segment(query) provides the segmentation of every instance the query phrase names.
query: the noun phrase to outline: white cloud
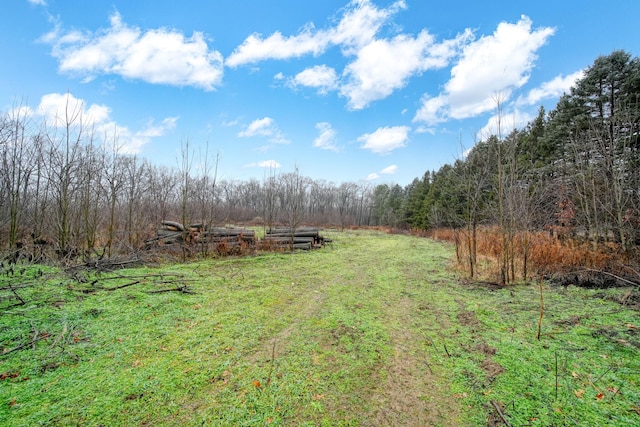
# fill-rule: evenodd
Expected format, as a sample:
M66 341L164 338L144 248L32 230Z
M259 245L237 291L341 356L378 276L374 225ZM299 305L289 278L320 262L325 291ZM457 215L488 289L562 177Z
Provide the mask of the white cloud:
M451 78L446 84L442 93L435 97L423 96L422 105L413 120L433 124L451 119L461 119L476 116L496 108L496 97L506 100L510 98L512 92L525 84L537 58L536 53L556 31L548 26L532 30L532 21L524 15L516 24L501 22L492 35L482 37L464 47L461 58L451 71Z
M423 29L416 38L403 34L399 35L390 40L384 39L375 40L358 51L356 60L347 65L345 73L347 81L341 89L341 94L348 98L348 107L357 110L365 107L373 101L384 99L396 90L405 86L409 78L430 69L440 68L446 66L452 57L456 55L464 42L471 38L472 33L468 30L451 40L436 44L433 36Z
M505 137L514 130L523 128L535 118L535 115L528 112L517 109L514 110L493 115L489 118L485 126L478 132L477 136L482 140L486 140L492 135Z
M376 180L380 178L381 174L386 175L391 175L396 173L398 168L397 165L391 165L381 170L379 173L375 172L369 174L365 179L365 180L370 181Z
M436 134L436 129L433 127L419 126L413 131L418 134L427 133L434 135Z
M390 38L377 38L383 26L389 24L394 15L407 8L404 0L397 1L385 8L379 8L369 0L353 0L343 9L342 16L331 28L318 29L310 22L295 35L286 36L277 31L267 37L254 33L245 39L226 60L226 65L234 67L270 59L283 60L311 54L317 56L325 52L329 47L338 46L345 57L352 57L340 76L335 70L324 65L308 68L287 81L287 86L294 88L301 86L317 88L322 95L339 88L340 95L346 98L348 108L354 110L363 109L373 102L387 97L395 91L404 87L410 78L427 70L447 66L453 57L459 55L461 48L473 38L472 32L467 30L452 39L439 42L425 29L415 36L402 33ZM285 77L280 73L275 76L276 81Z
M148 138L157 137L164 135L168 129L174 129L178 119L177 117L170 117L162 120L159 124L155 124L154 120L150 120L145 128L137 133L140 137L144 137Z
M291 36L284 36L281 32L277 31L265 38L260 34L255 33L246 38L242 44L235 49L226 61L226 66L235 67L271 59L288 59L312 54L317 56L333 45L341 45L346 54L351 54L372 39L386 21L399 10L406 7L403 0L393 3L388 9L379 9L368 0L354 0L346 7L342 18L336 26L328 29L316 30L314 24L310 23L303 27L298 34Z
M107 106L94 104L88 105L82 100L69 93L67 94L52 93L43 96L35 112L46 121L47 125L54 128L63 127L69 124L74 128L86 133L94 132L96 138L104 143L117 145L119 152L127 154L135 154L140 152L143 146L147 144L154 138L162 136L175 127L178 119L177 117L170 117L163 119L158 125L151 119L144 128L134 131L125 126L120 125L110 118L111 108Z
M316 128L321 133L318 137L314 139L313 143L313 147L329 150L335 151L339 150L336 144L336 131L332 127L330 123L326 122L320 122L316 124Z
M328 93L328 91L333 90L337 87L337 82L338 78L335 70L325 65L320 65L308 68L299 73L289 81L290 86L294 87L301 86L316 88L319 94L324 95Z
M272 118L268 117L265 117L260 119L256 119L243 130L238 133L238 137L252 137L257 136L268 137L268 142L275 144L287 144L290 142L279 129Z
M274 120L268 116L263 118L255 120L237 135L240 137L267 136L271 136L275 130Z
M293 36L286 37L277 31L273 34L264 40L260 34L255 33L246 38L242 45L235 49L225 62L227 66L232 67L253 63L268 59L286 59L294 57L299 57L311 53L317 55L325 50L328 42L322 35L322 33L315 33L313 28L310 24L302 30L300 34Z
M240 122L240 119L236 118L237 119L223 119L221 123L221 126L224 127L233 127L237 126Z
M127 26L117 12L110 17L110 27L94 32L62 31L58 24L53 31L41 37L42 41L52 45L52 56L59 60L59 72L77 75L88 81L102 74L115 74L126 78L145 81L154 84L165 84L177 86L194 86L208 91L220 84L223 74L223 59L220 53L209 48L202 33L194 32L189 38L181 33L167 28L152 29L144 31L139 28Z
M576 82L584 76L584 70L580 70L576 72L566 76L559 75L550 81L544 83L537 88L532 89L527 95L527 96L518 100L518 103L529 105L537 105L542 99L556 98L569 91L570 88L574 86Z
M35 5L46 6L47 4L45 0L28 0L29 3L33 5Z
M82 125L86 127L93 125L100 125L109 121L111 110L108 106L93 104L87 107L84 100L77 98L71 94L50 93L41 97L41 101L36 110L37 114L45 118L49 126L64 127L67 121L73 121L75 125Z
M396 149L405 147L408 139L408 134L411 128L407 126L396 126L394 127L382 127L373 132L362 135L357 140L362 143L361 148L369 150L377 154L387 154Z
M266 160L258 163L258 166L263 168L276 169L281 167L281 164L274 160Z
M343 52L347 55L352 55L356 54L358 50L373 40L380 29L391 17L400 11L407 8L406 4L404 0L400 0L393 3L386 9L379 9L368 0L353 0L345 9L345 13L336 27L329 31L329 37L332 43L336 45L341 45Z
M390 165L382 170L380 173L385 174L394 174L397 172L398 168L398 166L396 165Z
M251 163L244 165L245 168L251 168L256 167L272 169L277 169L281 167L280 163L274 160L265 160L263 161Z

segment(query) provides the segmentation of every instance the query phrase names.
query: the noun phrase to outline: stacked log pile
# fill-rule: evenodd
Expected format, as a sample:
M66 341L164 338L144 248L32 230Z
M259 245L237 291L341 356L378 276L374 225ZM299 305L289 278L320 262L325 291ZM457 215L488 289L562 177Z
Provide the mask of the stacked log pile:
M164 220L166 221L162 221L162 227L156 231L156 238L149 239L145 241L147 246L151 246L152 244L156 244L160 245L178 243L184 241L186 236L185 233L185 227L181 224L177 222Z
M177 222L164 220L162 224L161 228L157 230L156 237L146 241L148 248L154 244L163 245L167 245L183 243L194 244L210 244L221 252L230 253L240 249L242 246L247 247L254 248L256 244L256 240L255 231L243 228L227 227L215 227L209 228L202 224L192 224L186 227Z
M208 245L221 254L241 253L247 250L252 251L257 249L271 251L300 250L309 250L323 247L329 240L320 235L319 229L314 227L284 228L271 228L266 231L264 238L257 240L255 231L246 228L226 227L208 227L202 224L192 224L186 227L178 222L164 220L161 224L161 228L157 230L155 237L146 241L148 249L155 245L161 246L177 244L199 245Z
M273 228L268 230L261 242L262 249L296 249L307 250L324 247L325 239L320 234L318 228L310 227L301 227L296 229L288 228Z

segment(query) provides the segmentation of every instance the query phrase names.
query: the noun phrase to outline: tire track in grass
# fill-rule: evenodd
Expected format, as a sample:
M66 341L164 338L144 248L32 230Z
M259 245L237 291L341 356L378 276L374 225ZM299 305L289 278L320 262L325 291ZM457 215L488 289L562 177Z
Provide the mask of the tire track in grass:
M358 264L361 270L356 276L368 277L371 283L379 288L377 295L383 299L379 316L387 328L392 354L375 374L377 387L370 391L370 412L362 414L362 426L456 426L461 425L459 403L454 397L442 372L432 371L434 364L425 348L424 336L420 331L421 322L427 320L419 301L432 299L434 290L428 283L442 283L444 278L449 279L449 273L442 274L449 259L443 257L443 248L436 242L411 238L392 241L397 247L391 248L384 246L385 236L381 236L381 244L369 249L376 260L375 264L368 263ZM448 317L438 312L445 307L434 306L431 313L427 313L427 318L435 323L434 327L449 330ZM389 256L391 252L402 254L416 254L416 244L427 256L422 258L419 251L416 258Z
M456 401L440 376L431 371L430 357L421 351L421 343L425 340L413 329L416 313L416 303L408 297L402 297L386 314L389 324L394 326L391 332L394 354L387 367L386 380L382 381L372 400L375 411L365 425L414 426L459 426L459 414Z

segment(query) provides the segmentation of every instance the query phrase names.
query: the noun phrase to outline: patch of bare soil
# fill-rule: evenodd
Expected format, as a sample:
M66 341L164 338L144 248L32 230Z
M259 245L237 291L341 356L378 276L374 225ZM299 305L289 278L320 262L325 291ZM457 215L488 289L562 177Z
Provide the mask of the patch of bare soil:
M496 348L492 347L484 342L482 342L474 346L473 350L486 356L491 356L496 354Z
M470 311L463 311L465 310L458 312L457 317L458 321L464 326L472 327L476 327L480 324L479 323L476 316L474 312Z
M486 358L481 364L481 367L485 372L487 376L485 383L488 384L496 377L504 372L505 372L504 368L499 364L494 361L490 358Z
M458 426L459 411L458 405L448 388L445 380L431 371L429 355L418 352L417 344L421 342L421 338L414 333L410 327L406 326L411 324L412 302L407 298L403 298L390 315L395 317L400 328L393 332L394 357L387 369L387 378L381 382L372 399L374 410L372 415L363 421L363 425L372 426Z

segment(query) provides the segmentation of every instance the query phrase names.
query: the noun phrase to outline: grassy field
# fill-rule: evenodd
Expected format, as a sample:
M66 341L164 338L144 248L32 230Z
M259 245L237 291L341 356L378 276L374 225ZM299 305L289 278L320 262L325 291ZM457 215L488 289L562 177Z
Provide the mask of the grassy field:
M131 269L99 274L89 271L64 272L48 267L20 266L0 278L0 426L65 425L100 426L389 426L393 425L424 426L550 425L640 425L640 314L620 303L630 301L631 289L590 290L533 284L501 288L488 284L468 283L456 277L451 246L425 239L365 231L323 232L334 240L333 246L310 252L265 255ZM544 308L539 338L541 288Z

